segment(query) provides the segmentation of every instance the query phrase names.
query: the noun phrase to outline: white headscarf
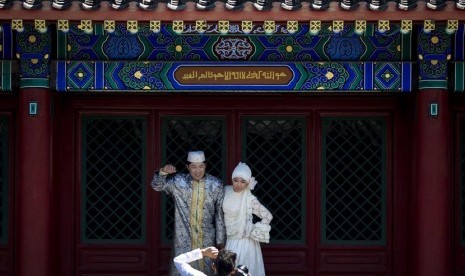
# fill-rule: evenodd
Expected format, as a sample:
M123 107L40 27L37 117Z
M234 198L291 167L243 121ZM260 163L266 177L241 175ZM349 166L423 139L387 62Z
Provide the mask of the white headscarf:
M232 174L232 179L239 177L243 178L247 183L248 181L248 187L251 191L252 190L254 189L257 182L253 176L252 178L252 174L251 170L247 164L240 162L239 163L234 170Z

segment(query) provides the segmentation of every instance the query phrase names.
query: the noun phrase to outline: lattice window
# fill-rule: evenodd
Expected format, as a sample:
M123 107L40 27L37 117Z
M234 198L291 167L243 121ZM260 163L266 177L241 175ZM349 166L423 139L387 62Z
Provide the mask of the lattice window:
M386 121L381 118L327 118L323 119L322 172L322 242L333 244L371 245L382 245L386 243Z
M304 120L293 118L243 118L243 158L249 164L258 183L253 193L270 211L273 215L271 235L271 241L288 242L303 242L305 237L305 210L304 206L305 196L305 146L306 134Z
M172 117L164 119L162 127L163 137L163 142L165 151L162 158L164 163L170 163L176 166L177 170L184 173L188 173L186 166L187 152L191 150L203 150L205 153L207 164L206 172L221 179L225 179L226 163L226 132L225 123L222 118L207 117L203 118L199 117L195 118L189 117ZM163 232L163 240L172 240L174 232L174 203L170 197L166 197L163 192L163 209L164 207L163 223L165 226Z
M146 238L146 126L145 119L136 117L84 117L83 121L82 142L82 159L81 236L82 242L120 242L135 243L144 242Z
M465 119L461 119L460 126L460 176L461 178L460 183L460 229L461 245L465 247Z
M8 198L9 200L8 191L8 184L9 180L8 173L8 165L9 167L8 158L8 153L9 149L8 142L8 120L4 118L0 118L0 182L0 240L0 244L7 244L8 240Z

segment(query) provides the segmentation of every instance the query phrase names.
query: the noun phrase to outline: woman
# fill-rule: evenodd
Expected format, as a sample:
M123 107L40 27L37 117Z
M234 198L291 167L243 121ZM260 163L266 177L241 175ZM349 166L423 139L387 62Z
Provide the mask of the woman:
M174 258L174 263L179 273L183 276L206 276L208 275L192 267L189 263L198 260L202 259L204 257L208 257L213 260L212 269L215 276L226 276L235 275L236 269L235 270L236 253L233 252L226 249L219 250L214 247L209 247L201 249L196 249L189 252L185 253L179 255Z
M251 275L256 276L264 276L265 272L261 250L260 246L260 242L268 243L270 238L269 233L271 229L269 224L273 217L266 207L265 208L251 192L257 183L252 175L250 168L244 163L239 163L236 167L232 174L232 179L233 185L225 186L225 195L223 203L223 210L227 236L226 249L236 252L237 256L236 262L247 266ZM253 224L253 215L258 217L262 220Z

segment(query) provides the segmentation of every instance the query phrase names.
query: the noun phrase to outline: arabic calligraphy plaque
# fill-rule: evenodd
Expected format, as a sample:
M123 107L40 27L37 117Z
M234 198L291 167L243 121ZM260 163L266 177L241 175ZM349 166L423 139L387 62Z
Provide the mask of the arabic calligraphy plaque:
M293 78L293 71L287 66L281 66L276 66L194 66L181 66L176 69L174 73L174 77L181 85L286 85L290 83Z

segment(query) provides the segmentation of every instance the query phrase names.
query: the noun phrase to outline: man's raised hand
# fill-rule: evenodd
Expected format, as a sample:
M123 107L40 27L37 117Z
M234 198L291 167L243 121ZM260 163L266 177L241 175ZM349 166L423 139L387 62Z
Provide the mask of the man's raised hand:
M176 173L176 167L170 164L166 164L161 170L163 172L169 174Z

